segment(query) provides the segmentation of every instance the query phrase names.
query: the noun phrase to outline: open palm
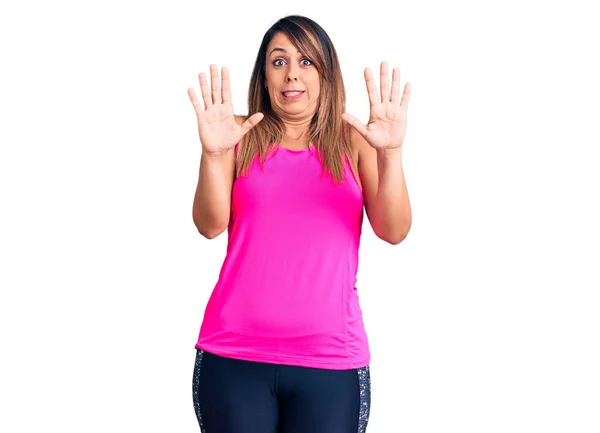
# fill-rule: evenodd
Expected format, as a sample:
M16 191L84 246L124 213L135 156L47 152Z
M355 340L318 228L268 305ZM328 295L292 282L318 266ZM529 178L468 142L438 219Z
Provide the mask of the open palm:
M347 113L342 114L342 119L356 129L374 149L390 149L402 146L407 126L407 111L411 87L410 83L406 83L401 101L399 101L400 85L400 69L393 69L391 92L389 88L388 67L387 62L381 62L381 75L380 84L381 98L379 98L371 70L367 67L364 74L370 103L370 114L369 121L366 126L355 117Z
M210 90L204 73L199 74L201 92L204 103L203 109L193 89L189 88L188 93L197 116L199 134L203 152L209 154L224 154L238 143L241 138L265 116L261 113L255 113L240 125L236 124L232 105L229 73L226 67L221 68L221 74L222 86L219 81L217 65L210 65L211 85Z

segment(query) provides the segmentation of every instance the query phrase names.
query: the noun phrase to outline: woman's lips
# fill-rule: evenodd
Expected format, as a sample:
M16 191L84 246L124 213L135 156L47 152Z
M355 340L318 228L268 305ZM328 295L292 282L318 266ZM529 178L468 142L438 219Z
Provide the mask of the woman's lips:
M282 97L283 95L284 100L296 100L300 98L301 98L304 93L304 91L297 91L293 92L282 92Z

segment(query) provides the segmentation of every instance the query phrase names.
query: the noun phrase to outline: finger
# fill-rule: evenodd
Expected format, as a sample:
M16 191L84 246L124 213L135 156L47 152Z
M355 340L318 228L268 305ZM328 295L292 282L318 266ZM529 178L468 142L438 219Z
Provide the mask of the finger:
M365 79L369 98L370 106L372 106L378 103L378 96L376 87L370 68L366 68L364 72Z
M388 62L385 61L381 63L380 70L380 82L381 98L381 102L388 102L390 98L389 91L388 65Z
M242 135L244 135L257 124L261 121L264 117L263 113L258 112L249 117L246 121L241 124L242 131Z
M398 68L394 68L393 71L392 79L391 98L391 102L395 104L399 104L400 95L399 97L400 89L400 71Z
M410 100L411 87L411 83L407 82L404 87L404 91L400 105L401 106L405 108L407 108Z
M210 94L210 88L209 90L207 79L205 74L204 73L200 73L199 75L200 85L202 96L204 103L205 108L212 106L212 102Z
M211 85L212 99L214 104L219 104L222 102L221 97L221 91L220 87L219 76L217 66L213 64L214 65L210 65Z
M229 72L227 68L223 67L221 71L222 79L222 100L223 104L226 104L231 103L231 94L230 83Z
M354 116L348 113L343 113L342 115L342 119L347 123L357 130L364 138L367 133L367 127Z
M195 110L197 115L199 115L203 110L203 109L199 101L196 96L195 92L192 88L188 88L188 95Z

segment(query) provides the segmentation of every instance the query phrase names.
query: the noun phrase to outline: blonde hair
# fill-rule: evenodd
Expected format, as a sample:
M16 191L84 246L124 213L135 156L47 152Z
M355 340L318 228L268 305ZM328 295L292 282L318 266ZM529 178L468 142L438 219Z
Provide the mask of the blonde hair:
M348 131L342 119L345 108L345 92L339 60L333 44L324 29L311 19L296 14L279 19L264 35L250 80L248 96L248 107L250 115L260 111L265 117L245 135L237 155L236 176L244 175L257 154L261 155L259 163L263 164L268 153L274 150L273 144L282 141L285 132L283 122L272 108L269 95L263 84L266 77L266 50L272 38L279 32L284 33L297 48L313 62L319 74L320 80L320 92L317 109L311 121L309 130L310 142L314 143L324 170L329 170L336 182L341 183L344 177L344 154L351 162L351 166L354 173L354 164Z

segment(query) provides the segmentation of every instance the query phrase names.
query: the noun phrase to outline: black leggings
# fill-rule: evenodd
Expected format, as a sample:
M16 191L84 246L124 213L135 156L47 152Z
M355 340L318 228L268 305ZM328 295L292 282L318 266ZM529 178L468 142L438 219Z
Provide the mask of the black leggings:
M223 357L197 349L193 379L193 402L201 433L365 433L370 410L370 377L369 366L348 370L330 370L246 361Z

